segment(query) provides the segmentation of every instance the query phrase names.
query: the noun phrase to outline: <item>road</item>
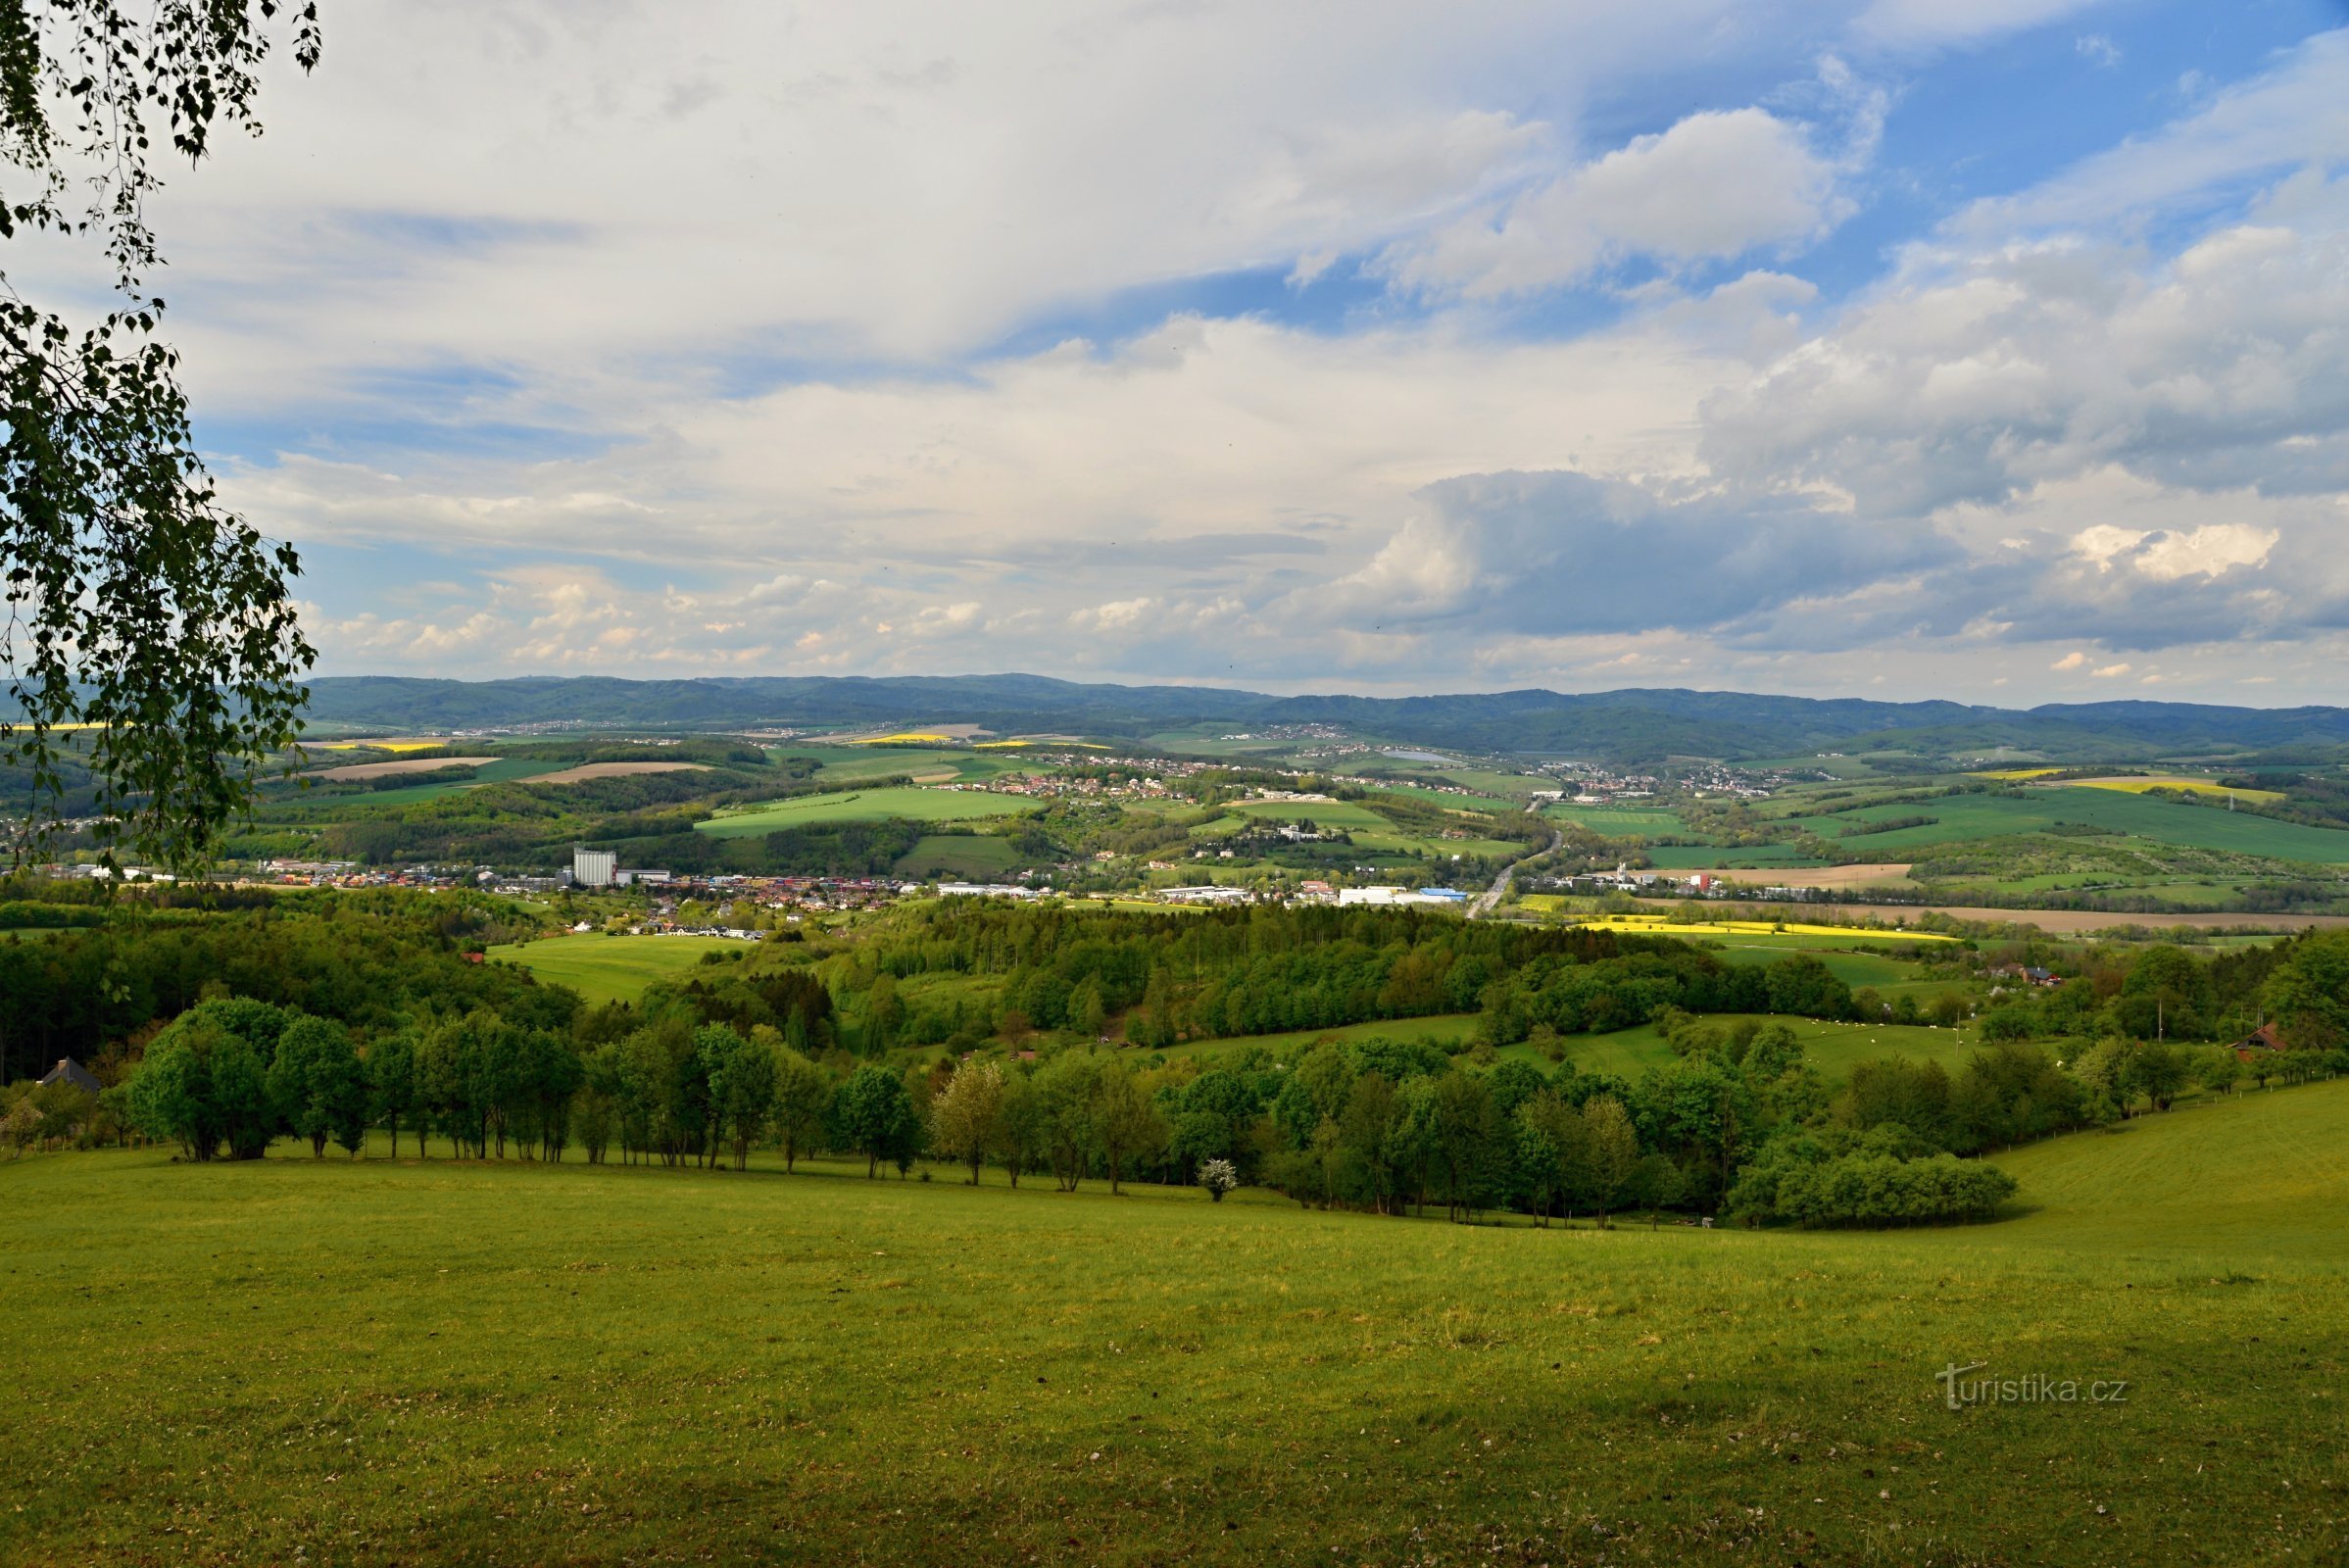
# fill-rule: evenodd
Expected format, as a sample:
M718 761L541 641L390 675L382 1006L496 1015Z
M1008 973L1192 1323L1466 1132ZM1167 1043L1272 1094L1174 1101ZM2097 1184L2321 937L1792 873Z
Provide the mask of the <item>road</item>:
M1489 913L1510 890L1517 867L1527 860L1554 852L1563 845L1563 833L1558 831L1547 846L1511 861L1500 870L1491 887L1472 904L1465 918L1476 919Z

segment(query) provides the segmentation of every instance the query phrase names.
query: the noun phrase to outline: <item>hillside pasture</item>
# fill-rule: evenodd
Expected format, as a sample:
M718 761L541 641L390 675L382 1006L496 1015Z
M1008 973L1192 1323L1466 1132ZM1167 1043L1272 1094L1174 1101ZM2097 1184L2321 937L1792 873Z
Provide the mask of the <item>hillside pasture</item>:
M1725 880L1740 885L1838 889L1900 886L1910 886L1910 864L1903 862L1880 862L1805 868L1774 869L1764 876L1746 877L1733 875Z
M942 874L954 879L986 881L1014 869L1023 862L1009 841L1001 837L966 834L925 836L894 864L893 874L909 879Z
M2083 826L2187 848L2320 864L2349 863L2349 830L2313 827L2207 806L2195 806L2123 791L2066 786L2032 788L2025 795L1961 796L1868 808L1834 815L1790 818L1795 825L1836 842L1849 826L1920 816L1935 818L1933 824L1859 835L1843 841L1872 855L1889 856L1934 845L2050 831L2061 825Z
M1033 808L1033 803L1017 797L914 786L896 786L797 797L723 813L694 824L697 830L720 838L760 836L786 828L825 823L898 818L919 822L966 821L1012 815Z
M1649 865L1657 870L1670 871L1764 869L1768 874L1750 880L1786 883L1789 879L1778 873L1783 868L1816 867L1823 863L1806 856L1793 844L1774 843L1731 848L1708 845L1649 845L1643 853Z
M941 1559L1133 1565L1193 1561L2194 1565L2334 1561L2349 1469L2339 1432L2349 1302L2349 1083L2259 1095L2047 1143L2001 1159L2025 1183L2020 1217L1989 1225L1874 1235L1486 1226L1311 1211L1246 1192L1215 1205L1188 1188L1054 1193L1047 1183L867 1180L831 1160L788 1178L765 1156L749 1172L277 1155L252 1164L178 1166L162 1151L47 1155L0 1164L0 1248L20 1359L0 1457L23 1482L0 1519L0 1559L24 1563L824 1561L933 1564ZM2126 1382L2120 1400L1948 1406L1939 1373L1974 1361L1995 1376Z
M1801 1045L1805 1060L1832 1087L1844 1083L1857 1063L1888 1057L1937 1061L1954 1074L1977 1045L1971 1029L1850 1023L1776 1016L1778 1015L1706 1015L1701 1022L1726 1029L1744 1022L1782 1025L1792 1031ZM1580 1072L1602 1072L1633 1080L1676 1058L1661 1030L1651 1024L1606 1034L1561 1037L1567 1059ZM1532 1059L1531 1048L1520 1046L1510 1050Z
M1609 838L1626 838L1688 834L1688 826L1674 811L1661 808L1607 806L1587 806L1566 803L1543 805L1540 814L1556 820L1573 822Z
M1228 810L1244 816L1280 822L1309 821L1324 829L1342 829L1350 833L1395 833L1394 823L1356 802L1252 801L1234 803Z
M753 945L737 939L679 935L616 935L579 933L495 947L486 950L489 959L517 963L542 981L569 986L591 1004L637 1001L649 984L691 970L710 953L737 955L749 952Z

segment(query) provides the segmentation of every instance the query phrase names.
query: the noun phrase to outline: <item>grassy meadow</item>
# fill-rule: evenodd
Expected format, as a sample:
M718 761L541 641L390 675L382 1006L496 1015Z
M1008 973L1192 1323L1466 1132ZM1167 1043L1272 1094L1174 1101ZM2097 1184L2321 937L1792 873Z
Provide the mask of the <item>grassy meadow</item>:
M890 786L792 798L720 814L694 824L697 830L717 837L755 837L788 828L816 824L900 818L920 822L964 821L1013 815L1033 805L1018 797L968 791L942 790L915 786Z
M1833 1022L1766 1015L1749 1015L1752 1022L1785 1026L1797 1036L1806 1061L1831 1088L1843 1084L1859 1062L1896 1056L1918 1060L1938 1059L1954 1076L1978 1042L1968 1029ZM1605 1034L1563 1036L1565 1058L1580 1072L1598 1072L1633 1080L1676 1058L1662 1031L1650 1024ZM1727 1028L1747 1020L1748 1015L1706 1015L1703 1022ZM1509 1047L1503 1054L1536 1059L1531 1046Z
M50 1154L0 1164L0 1268L18 1358L0 1453L17 1485L0 1518L0 1560L16 1563L1043 1562L2231 1564L2339 1562L2348 1473L2340 1327L2349 1311L2349 1083L2237 1097L2005 1155L2024 1186L2016 1216L1988 1226L1880 1234L1506 1227L1315 1212L1247 1193L1214 1206L1192 1191L1077 1192L863 1178L832 1163L796 1175L383 1158L178 1166L157 1152ZM1978 1377L2127 1384L2117 1399L1947 1405L1938 1372L1981 1361Z
M707 953L738 955L749 951L751 944L735 939L699 936L576 934L520 944L492 947L487 952L489 958L514 962L544 981L574 988L591 1004L614 1001L634 1003L649 984L695 968Z
M1905 859L1907 851L1931 845L2046 831L2060 824L2085 826L2183 847L2320 864L2349 863L2349 832L2283 821L2213 806L2183 804L2121 790L2065 786L2032 788L2025 798L2002 796L1956 797L1866 808L1839 814L1790 819L1834 842L1851 825L1928 815L1934 824L1868 834L1849 842L1875 856Z

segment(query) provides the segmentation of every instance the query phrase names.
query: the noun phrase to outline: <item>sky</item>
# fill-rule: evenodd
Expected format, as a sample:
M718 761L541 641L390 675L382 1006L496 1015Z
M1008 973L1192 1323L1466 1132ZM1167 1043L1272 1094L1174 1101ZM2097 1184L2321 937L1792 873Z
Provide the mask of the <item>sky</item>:
M318 72L269 71L262 136L175 173L151 213L172 263L157 281L222 495L306 559L298 590L322 673L673 675L987 672L1379 693L1662 686L1980 701L2349 702L2349 6L2326 0L1647 0L1642 5L1178 0L834 5L611 0L333 0ZM71 256L48 256L35 286L94 301Z

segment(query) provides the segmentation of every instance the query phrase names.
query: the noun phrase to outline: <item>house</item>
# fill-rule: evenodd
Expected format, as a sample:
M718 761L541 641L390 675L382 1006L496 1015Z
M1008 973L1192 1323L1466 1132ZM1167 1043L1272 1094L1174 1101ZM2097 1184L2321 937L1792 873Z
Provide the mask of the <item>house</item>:
M2262 1025L2252 1034L2234 1043L2231 1048L2238 1059L2248 1061L2258 1053L2276 1053L2285 1049L2273 1022Z
M74 1059L69 1057L60 1059L50 1071L38 1080L40 1086L45 1087L60 1083L69 1084L94 1097L102 1088L96 1077Z

